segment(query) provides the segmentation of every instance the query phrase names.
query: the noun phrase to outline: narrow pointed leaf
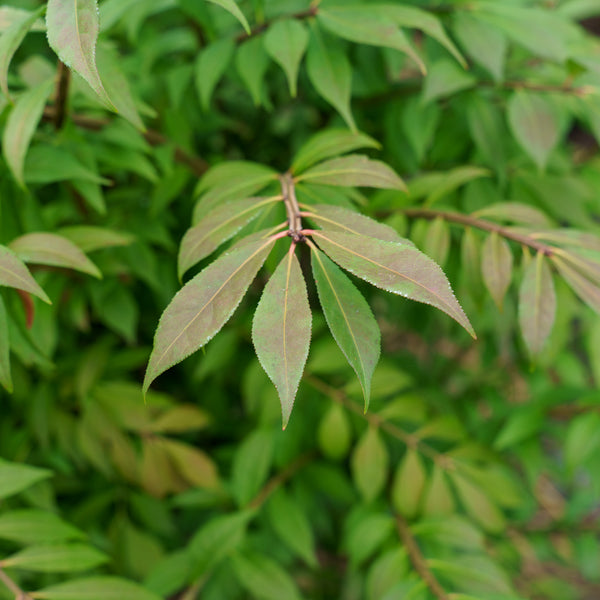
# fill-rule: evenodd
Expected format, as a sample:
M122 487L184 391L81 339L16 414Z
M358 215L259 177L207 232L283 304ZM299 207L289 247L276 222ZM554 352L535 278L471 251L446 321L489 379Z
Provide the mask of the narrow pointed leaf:
M178 271L180 279L186 271L211 253L220 245L232 237L245 225L257 217L260 210L266 205L279 200L279 196L270 198L253 198L227 203L214 209L186 232L181 243L178 260Z
M491 232L483 244L481 262L483 280L498 308L501 309L504 297L511 281L512 276L513 256L507 242L495 232Z
M31 593L31 597L37 600L155 600L160 600L159 596L139 585L128 580L110 576L96 576L82 579L78 579L56 584Z
M590 258L584 256L585 251L571 249L567 250L556 248L553 252L585 277L592 281L595 285L600 285L600 253L593 251L589 252Z
M474 332L468 319L455 297L444 273L436 263L415 248L408 245L382 241L360 235L321 230L312 233L319 245L338 265L370 283L388 291L421 302L435 306L453 318L475 338Z
M536 258L532 260L524 273L519 294L519 321L524 340L531 356L536 357L541 351L552 329L556 311L556 295L552 275L546 257L539 251Z
M46 16L47 32L49 44L63 63L83 77L100 98L110 109L115 108L102 84L96 65L95 53L99 27L98 5L96 0L48 0Z
M24 187L24 165L25 157L34 133L41 118L45 104L54 86L53 81L48 81L27 91L20 96L9 114L3 134L2 143L2 149L4 157L15 178L20 185Z
M54 514L46 511L35 509L20 509L4 512L0 517L0 539L9 540L23 545L46 544L61 542L71 539L80 539L85 537L83 533Z
M348 40L358 43L393 48L407 54L417 65L422 73L426 73L426 68L422 60L404 33L390 18L387 12L387 7L382 11L370 6L343 6L320 9L317 14L318 21L333 34Z
M305 27L299 20L293 19L285 19L275 22L268 30L264 37L264 42L266 50L273 60L279 64L285 72L288 82L291 97L295 97L297 92L297 80L300 63L308 45L309 35Z
M32 294L38 297L48 304L52 303L47 295L35 280L23 262L17 256L13 251L6 247L0 245L0 286L5 286L15 288Z
M391 492L393 505L398 512L408 518L414 518L417 514L420 508L421 501L427 479L425 467L420 454L413 448L408 448L395 474Z
M397 189L406 191L406 186L400 177L387 165L380 161L370 159L363 155L350 155L344 157L336 158L326 161L308 170L296 178L297 181L309 181L320 184L339 186L356 186L389 189Z
M380 330L367 302L353 284L333 262L315 248L311 248L312 252L312 268L321 305L329 327L334 338L358 377L363 391L366 412L369 404L371 379L380 354Z
M580 299L596 312L600 315L600 287L590 281L578 271L572 267L560 257L554 255L551 259L561 275Z
M28 263L40 264L73 269L99 278L103 277L99 270L75 244L66 238L55 233L29 233L12 241L9 246L21 259Z
M351 92L352 68L345 53L336 45L328 43L317 27L313 27L307 55L307 75L318 93L337 110L352 131L356 131L356 127L350 106Z
M73 572L87 570L95 567L108 561L109 557L86 544L72 544L31 546L0 561L3 566L13 568L18 568L32 571L49 573L56 572Z
M62 237L68 239L80 248L85 253L105 248L131 245L135 241L135 237L129 233L115 230L103 227L88 225L75 225L61 228L58 232Z
M260 37L253 37L243 43L236 54L235 58L235 62L238 73L252 97L255 107L263 104L264 92L263 80L270 63L270 57L264 48L263 41Z
M245 30L247 34L250 34L250 28L247 20L245 16L237 5L234 0L206 0L220 6L226 10L231 14L238 20Z
M34 484L47 478L53 475L51 471L18 463L8 462L0 459L0 500L20 492L28 488Z
M26 11L19 11L14 13L14 18L7 29L0 34L0 89L5 96L9 98L9 92L7 80L9 66L14 54L19 47L25 36L32 27L37 19L43 14L45 8L41 7L36 11L32 12ZM7 9L10 7L3 7Z
M329 129L318 133L310 138L297 152L291 168L292 172L297 173L304 171L307 168L328 158L347 153L354 150L362 148L380 148L380 144L377 141L363 133L339 129Z
M146 372L143 388L146 392L153 380L170 367L180 362L208 342L223 326L233 313L267 256L273 245L273 240L254 240L250 243L241 246L222 256L188 282L175 296L162 314L155 336L153 349Z
M388 476L389 458L388 451L377 428L369 426L360 439L354 450L351 461L353 479L358 490L366 502L371 502L380 494L384 487Z
M210 101L214 90L223 75L233 56L235 48L234 41L228 38L224 38L218 40L204 48L198 55L195 66L195 82L196 88L200 97L202 107L204 111L208 111L210 106Z
M329 205L316 205L311 207L311 219L315 221L325 228L331 230L336 230L370 236L381 240L408 244L409 245L414 245L410 240L401 237L396 230L389 226L354 211L337 206Z
M252 337L258 358L265 371L278 390L282 408L283 428L287 426L308 354L311 330L311 313L307 295L306 287L298 261L293 253L289 253L280 263L265 288L253 319Z
M12 393L13 385L11 376L9 350L8 325L6 309L1 296L0 297L0 384L10 393Z
M517 202L498 202L490 205L476 211L472 215L478 218L482 218L506 222L515 223L526 226L548 228L552 227L552 221L544 212L532 206ZM536 239L548 239L540 234L535 234Z

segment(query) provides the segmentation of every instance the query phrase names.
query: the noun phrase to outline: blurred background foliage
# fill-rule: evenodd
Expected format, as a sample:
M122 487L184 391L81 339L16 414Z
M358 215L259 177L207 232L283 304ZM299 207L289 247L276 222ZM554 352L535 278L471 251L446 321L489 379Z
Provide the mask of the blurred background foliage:
M600 13L596 0L483 2L382 2L381 13L405 35L391 48L339 19L348 3L295 1L107 0L100 2L99 72L109 94L119 98L121 116L110 113L84 80L63 67L49 48L41 12L10 56L10 26L44 4L35 0L0 1L0 71L8 65L8 94L1 95L0 245L34 232L54 233L73 243L94 262L71 264L26 259L27 252L48 251L41 238L20 253L53 304L6 286L0 289L0 347L11 351L0 362L0 405L0 599L26 598L240 599L452 600L593 599L600 597L600 394L600 248L598 218L600 211L600 44L594 35ZM407 182L409 192L323 189L329 203L351 204L396 228L443 267L479 338L476 342L442 313L358 283L382 329L382 359L374 375L371 407L363 414L361 386L316 312L312 347L289 427L282 433L278 396L255 358L250 337L252 314L266 277L262 273L227 326L204 349L161 376L143 401L141 383L159 315L179 288L176 252L192 220L198 181L210 166L243 159L286 171L298 149L317 131L354 126L382 143L368 154L391 165ZM519 298L538 247L532 241L563 249L539 256L552 272L544 290L556 300L549 339L523 339L537 313L520 308ZM35 130L23 163L22 184L15 177L14 156L23 151L9 126L22 96L47 85L38 124L27 111L21 119ZM309 45L296 80L280 66L287 32L268 35L281 22L300 24ZM231 12L237 5L250 23L251 37ZM246 196L255 193L247 181L239 181ZM351 3L375 13L373 3Z

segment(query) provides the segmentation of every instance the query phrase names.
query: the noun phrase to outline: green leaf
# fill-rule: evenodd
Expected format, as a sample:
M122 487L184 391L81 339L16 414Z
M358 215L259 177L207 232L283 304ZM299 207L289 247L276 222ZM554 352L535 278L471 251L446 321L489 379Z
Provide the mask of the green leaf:
M34 279L25 265L10 248L0 245L0 286L5 286L18 289L32 294L38 297L48 304L52 304L47 295Z
M414 151L418 162L421 163L431 146L440 122L442 111L441 107L434 103L424 104L418 96L414 95L406 100L403 104L401 115L401 121L403 132L406 136L408 142Z
M335 35L354 42L396 49L408 55L417 65L422 73L426 73L426 68L422 60L410 43L407 37L390 19L387 6L341 6L343 7L319 8L317 15L318 22Z
M252 97L255 107L264 103L263 79L270 62L270 58L265 49L261 37L257 36L251 38L243 43L237 51L235 61L237 70L242 80L248 89Z
M356 186L406 190L405 184L393 170L383 162L370 159L363 155L351 155L343 157L331 159L315 166L296 177L296 181L304 181L309 180L314 183L337 186Z
M368 304L353 284L333 262L312 246L312 268L321 305L329 327L334 338L358 377L363 391L366 412L369 405L371 379L380 354L380 330Z
M323 225L327 229L365 235L385 241L402 243L413 245L411 241L400 236L395 229L359 213L342 207L332 205L320 204L310 207L310 218L318 223Z
M553 105L541 94L525 90L519 90L514 92L508 102L508 121L513 134L518 143L533 160L540 169L544 169L550 154L559 141L560 135L559 121Z
M294 173L299 173L311 166L333 156L341 155L354 150L362 148L374 148L379 149L380 145L377 141L363 133L350 131L339 129L327 129L316 134L303 144L296 154L290 170Z
M132 244L135 240L132 234L103 227L88 225L76 225L62 228L58 230L58 234L74 243L81 251L86 253L105 248L125 246Z
M297 501L280 488L271 497L267 505L267 510L272 527L283 542L310 567L316 567L318 563L315 552L313 531L307 515L301 510Z
M297 88L297 80L300 63L308 45L309 35L304 25L297 19L283 19L274 23L267 31L264 37L265 48L270 57L281 66L285 73L288 81L291 96L296 98Z
M340 460L346 457L352 441L352 427L346 412L342 407L336 404L332 404L327 410L320 421L317 433L317 440L322 453L328 458L334 460Z
M48 470L17 463L13 463L0 459L0 500L18 493L28 488L34 484L47 478L53 475Z
M487 99L480 95L473 95L467 105L467 116L470 133L478 149L481 153L487 165L493 167L498 173L503 175L506 163L506 129L500 111Z
M365 431L356 446L351 459L351 468L354 481L357 488L363 498L366 502L373 502L382 491L388 478L389 457L387 449L376 427L369 426Z
M223 326L233 313L273 246L274 240L258 240L241 246L222 256L188 282L174 297L161 316L154 340L154 345L147 368L142 389L146 392L153 380L170 367L180 362L208 342Z
M11 394L13 390L13 385L11 375L10 364L8 326L7 315L5 306L1 296L0 297L0 384Z
M396 547L382 552L374 560L369 570L366 581L366 596L367 600L392 600L397 585L403 581L408 573L409 569L408 555L404 547Z
M9 246L24 262L47 265L73 269L93 276L98 278L102 278L100 271L75 244L66 238L56 234L39 232L26 234L12 241Z
M541 228L549 228L553 226L553 223L548 216L540 210L530 205L517 202L498 202L485 207L472 213L473 217L495 220L502 222L516 223L530 227ZM537 239L542 239L550 241L559 241L563 238L558 230L553 230L550 232L540 232L532 233L531 236ZM576 236L573 234L572 239L576 243Z
M4 30L0 36L0 89L7 98L10 96L7 82L9 66L14 54L21 44L26 35L36 21L44 12L44 7L40 7L37 11L22 11L14 8L13 16L9 26ZM1 7L6 10L13 7Z
M307 56L307 74L312 84L320 95L337 110L352 131L356 133L356 127L350 107L351 93L352 68L344 51L340 49L338 45L329 42L315 25L312 30Z
M98 7L96 0L48 0L46 19L48 42L63 63L76 72L86 81L99 97L110 109L115 108L103 85L96 66L95 56L99 25Z
M484 242L482 250L481 262L482 274L484 282L494 301L501 311L504 297L511 281L512 275L513 258L512 253L505 239L500 236L497 232L493 231L489 235Z
M254 511L242 511L230 515L218 516L210 520L199 529L192 538L189 544L189 550L192 556L192 573L194 580L208 572L216 566L240 545L246 533L247 524L254 514Z
M294 581L279 564L266 556L259 554L251 554L247 552L243 554L234 554L230 559L234 574L240 584L255 597L267 600L300 600L301 596Z
M360 235L321 230L313 233L320 246L338 265L370 283L388 291L434 306L445 312L459 323L473 336L475 335L468 319L454 296L446 276L436 263L410 245L382 241Z
M462 69L454 62L448 59L444 59L436 62L431 68L425 79L423 90L423 102L428 103L438 99L446 97L466 89L473 87L477 81L475 77Z
M193 195L198 196L208 191L216 191L221 192L224 190L231 191L231 193L239 194L239 190L235 189L231 190L231 181L234 181L238 186L240 181L253 182L268 182L277 179L278 173L272 168L259 163L239 160L224 162L211 167L203 176L196 187Z
M447 221L439 216L429 224L423 245L423 252L430 257L438 264L443 267L446 262L450 248L450 229Z
M2 147L3 155L16 180L24 187L24 178L23 174L25 157L34 133L41 118L45 104L54 86L53 81L47 81L42 84L23 93L18 99L8 117L2 139Z
M258 359L265 371L276 387L279 395L282 409L283 429L287 426L308 354L311 330L311 313L305 284L299 263L294 253L294 244L288 254L280 263L265 287L254 316L252 328L252 338Z
M232 39L228 38L221 38L202 49L198 55L195 65L195 82L203 110L207 112L210 107L210 101L214 90L228 66L235 51L235 45Z
M150 428L154 433L181 433L205 428L210 424L211 420L208 414L203 410L191 404L179 404L162 413L151 425Z
M240 23L243 27L247 34L249 35L251 31L248 22L246 18L242 12L239 8L234 0L206 0L222 7L236 18Z
M525 343L531 356L536 357L541 351L552 330L556 312L556 295L552 275L546 259L542 252L538 252L535 259L529 264L524 273L519 292L519 322Z
M477 63L489 72L496 81L501 82L503 78L508 43L502 32L477 18L477 13L472 13L465 11L458 10L454 12L452 21L454 33L467 54Z
M218 206L212 210L196 224L186 232L181 242L178 259L178 273L181 280L186 271L210 254L223 243L232 237L244 226L258 216L260 210L265 206L282 198L277 196L269 198L253 198L230 202Z
M455 509L455 505L454 498L448 484L445 471L435 462L433 468L425 494L423 504L423 514L426 516L436 516L449 515L453 513Z
M49 544L51 545L33 546L29 547L0 561L2 567L17 568L32 571L50 573L76 572L93 568L108 561L108 556L92 547L82 544Z
M503 450L515 445L524 440L541 431L544 426L544 416L538 407L523 409L517 412L512 413L505 423L494 441L494 449Z
M565 461L567 466L572 472L584 463L593 453L597 452L600 446L600 416L595 413L587 413L575 417L569 424L565 442Z
M0 516L0 538L25 545L40 544L51 544L72 539L80 539L85 536L82 532L52 513L35 509L22 509L5 512Z
M108 576L98 576L74 580L50 586L29 594L32 598L42 600L160 600L159 596L132 582L120 578Z
M399 513L410 519L414 518L417 514L419 510L426 483L426 473L422 458L416 449L412 448L408 448L396 472L392 486L391 496L394 507Z
M551 259L560 274L575 293L584 302L597 313L600 314L600 287L594 284L577 270L573 268L564 260L557 255L553 255Z

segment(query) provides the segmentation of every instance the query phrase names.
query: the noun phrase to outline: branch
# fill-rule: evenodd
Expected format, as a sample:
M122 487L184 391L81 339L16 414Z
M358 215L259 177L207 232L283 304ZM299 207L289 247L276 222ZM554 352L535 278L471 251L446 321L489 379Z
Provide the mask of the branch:
M6 587L11 593L15 595L15 600L33 600L30 595L29 595L18 586L5 572L1 567L0 569L0 580Z
M433 573L429 568L425 559L404 518L399 513L396 517L396 524L399 535L406 549L413 566L434 596L439 600L449 600L449 597Z
M296 197L294 181L291 173L288 172L279 176L281 186L283 199L286 209L289 230L288 235L296 242L304 241L304 237L301 232L302 228L301 213Z
M57 69L57 81L55 97L55 112L53 121L55 129L58 130L62 128L66 114L66 109L70 80L70 69L59 59Z
M403 211L403 214L409 218L420 218L431 220L439 217L449 222L490 232L495 232L505 238L529 247L549 257L553 255L556 249L553 246L540 242L529 236L515 232L504 226L459 213L427 209L408 209Z

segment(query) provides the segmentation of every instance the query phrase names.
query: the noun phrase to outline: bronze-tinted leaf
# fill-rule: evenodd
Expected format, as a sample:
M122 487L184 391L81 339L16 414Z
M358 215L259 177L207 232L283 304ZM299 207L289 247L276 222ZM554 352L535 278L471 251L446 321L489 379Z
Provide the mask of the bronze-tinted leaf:
M12 250L4 246L0 246L0 286L5 286L15 288L32 294L40 298L45 302L51 304L50 300L42 288L36 282L25 265Z
M556 295L551 272L544 254L539 251L536 258L532 260L524 272L519 294L519 321L524 340L532 357L537 356L541 351L546 340L550 334L554 322L556 310Z
M475 338L474 331L468 319L454 295L445 274L435 262L415 248L405 244L386 242L360 235L321 230L313 233L321 248L336 262L343 268L372 284L383 289L439 308L458 322Z
M265 371L278 390L282 408L283 428L287 426L300 380L305 366L310 342L311 326L311 313L305 284L297 258L291 251L279 264L265 288L253 319L252 337L258 358Z
M507 242L494 231L485 240L482 250L482 259L481 263L483 280L498 308L501 309L503 300L506 292L510 284L512 275L513 257Z
M584 302L600 315L600 288L585 277L578 271L570 266L565 260L553 254L552 260L561 275L572 289L580 298Z
M143 388L146 392L153 380L170 367L180 362L208 342L222 327L232 314L272 248L274 241L262 239L241 245L227 254L220 257L186 284L175 296L162 315L155 336L154 345L145 376Z

